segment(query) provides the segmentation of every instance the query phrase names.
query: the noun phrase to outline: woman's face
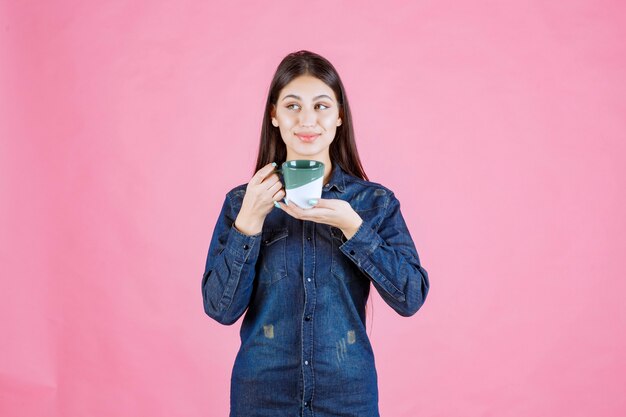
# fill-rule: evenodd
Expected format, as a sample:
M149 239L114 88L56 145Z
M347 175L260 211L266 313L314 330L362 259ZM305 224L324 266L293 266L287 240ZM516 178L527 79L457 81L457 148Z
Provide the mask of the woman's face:
M334 91L320 79L307 75L296 77L280 91L277 102L272 111L272 124L280 129L281 136L287 148L287 160L294 159L311 159L323 161L329 161L329 147L335 136L337 126L341 125L342 121L339 117L339 110ZM305 136L315 135L310 138Z

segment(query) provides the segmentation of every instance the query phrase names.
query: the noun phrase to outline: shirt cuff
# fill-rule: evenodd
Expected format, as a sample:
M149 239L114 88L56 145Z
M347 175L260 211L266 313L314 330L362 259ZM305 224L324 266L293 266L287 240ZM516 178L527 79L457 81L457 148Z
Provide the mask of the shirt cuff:
M383 242L382 238L374 230L374 226L370 223L364 220L363 221L353 236L346 240L339 248L342 252L360 266L378 246L380 246Z
M230 231L228 241L228 248L231 254L234 255L236 260L240 260L243 263L255 263L260 249L260 241L262 232L252 235L247 235L238 230L233 222Z

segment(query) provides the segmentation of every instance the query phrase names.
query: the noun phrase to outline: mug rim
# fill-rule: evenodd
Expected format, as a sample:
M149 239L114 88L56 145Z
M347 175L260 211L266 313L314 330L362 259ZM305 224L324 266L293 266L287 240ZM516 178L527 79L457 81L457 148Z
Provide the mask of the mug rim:
M318 169L324 167L324 163L321 161L314 160L308 159L292 159L294 160L289 160L282 163L283 167L287 169L309 170ZM289 162L302 162L304 161L314 161L316 165L310 166L305 166L301 167L295 166L290 166Z

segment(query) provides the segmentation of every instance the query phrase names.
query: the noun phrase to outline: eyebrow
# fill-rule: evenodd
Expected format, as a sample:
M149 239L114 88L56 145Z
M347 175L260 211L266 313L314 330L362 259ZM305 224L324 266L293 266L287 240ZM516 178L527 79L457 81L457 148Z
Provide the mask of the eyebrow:
M290 95L286 95L283 99L283 101L288 98L294 98L298 100L301 100L301 97L298 96L293 94L288 94ZM313 100L316 100L320 98L325 97L329 99L331 101L333 101L331 97L327 95L323 94L321 95L319 95L313 98Z

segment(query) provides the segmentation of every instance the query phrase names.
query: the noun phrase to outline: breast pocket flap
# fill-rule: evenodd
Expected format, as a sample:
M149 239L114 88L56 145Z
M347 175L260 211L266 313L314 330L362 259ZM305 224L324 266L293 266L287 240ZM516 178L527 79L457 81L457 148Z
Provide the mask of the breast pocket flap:
M266 246L270 246L272 245L281 239L288 237L288 228L283 229L269 230L262 232L262 244Z

